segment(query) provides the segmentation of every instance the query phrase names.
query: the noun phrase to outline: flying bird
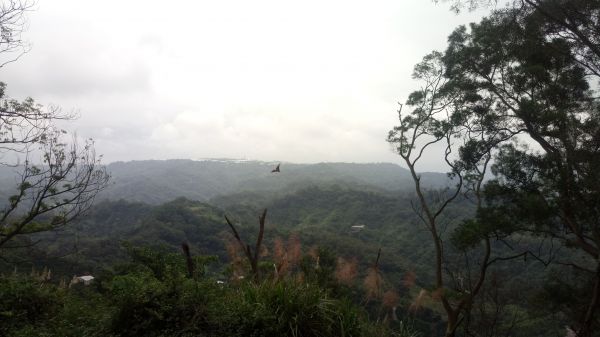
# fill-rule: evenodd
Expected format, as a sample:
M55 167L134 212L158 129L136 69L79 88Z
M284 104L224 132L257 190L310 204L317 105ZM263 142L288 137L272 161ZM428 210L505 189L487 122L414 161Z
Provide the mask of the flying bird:
M271 173L279 173L280 171L280 164L278 164L275 169L272 170Z

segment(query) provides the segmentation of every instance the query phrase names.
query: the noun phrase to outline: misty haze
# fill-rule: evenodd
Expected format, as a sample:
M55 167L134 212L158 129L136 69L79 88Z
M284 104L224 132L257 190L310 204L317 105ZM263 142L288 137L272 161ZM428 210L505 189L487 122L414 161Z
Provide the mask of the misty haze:
M600 337L600 95L600 0L437 0L289 2L275 1L72 1L0 0L0 336L312 336L480 337L513 336Z

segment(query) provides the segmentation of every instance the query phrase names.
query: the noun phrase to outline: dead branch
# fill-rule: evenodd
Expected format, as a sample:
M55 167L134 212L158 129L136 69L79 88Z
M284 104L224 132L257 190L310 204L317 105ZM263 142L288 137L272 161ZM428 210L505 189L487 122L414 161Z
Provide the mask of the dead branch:
M267 209L264 209L263 213L259 217L259 231L254 250L254 253L251 247L242 240L238 232L233 224L226 215L224 217L228 225L231 230L234 237L244 252L247 259L251 267L251 270L255 280L259 280L260 276L258 265L260 252L264 234L264 229L267 212Z

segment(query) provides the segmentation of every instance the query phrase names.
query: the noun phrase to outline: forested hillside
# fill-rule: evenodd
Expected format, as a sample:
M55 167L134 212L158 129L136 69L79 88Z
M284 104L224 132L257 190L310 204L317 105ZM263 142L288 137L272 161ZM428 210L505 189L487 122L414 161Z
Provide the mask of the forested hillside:
M255 239L258 226L257 216L264 206L270 210L265 228L264 261L277 261L278 247L283 242L296 242L302 254L319 254L323 275L315 275L324 288L330 287L357 304L367 299L360 288L381 247L382 255L378 264L387 290L404 291L403 306L398 313L406 311L421 287L417 285L404 286L397 282L407 275L418 275L418 285L428 279L427 268L421 268L431 256L431 250L420 244L424 234L409 206L409 197L403 193L381 192L353 189L352 184L306 188L293 191L278 191L272 195L259 191L220 197L211 201L216 207L203 202L180 198L161 205L151 205L120 200L98 202L85 217L65 230L53 233L41 233L21 243L27 247L29 242L40 240L37 245L11 251L6 256L10 264L2 263L4 272L17 271L25 272L50 269L57 280L68 280L69 275L92 274L108 282L123 273L122 266L130 263L133 247L148 247L148 255L154 250L179 257L181 242L188 242L193 256L215 256L219 262L209 265L204 273L221 280L230 280L232 271L227 265L236 261L236 256L231 254L232 238L224 218L226 214L237 225L240 236L250 240ZM411 324L430 331L432 322L436 322L435 329L441 329L439 314L424 308ZM341 261L350 261L357 275L338 276ZM367 313L376 319L382 314L380 305L374 298ZM343 277L345 281L336 281L337 277ZM270 272L269 263L264 266ZM351 228L365 225L359 229Z
M152 204L161 204L182 196L191 200L205 201L218 196L244 192L252 192L277 193L281 191L292 191L313 185L318 186L337 184L351 185L355 187L389 191L400 191L413 188L408 171L395 164L385 163L362 164L344 163L330 163L308 164L282 163L282 174L274 175L269 172L278 164L257 161L221 160L157 160L122 162L107 164L106 169L111 175L111 184L98 195L98 200L117 200L121 199ZM20 168L0 166L0 195L4 201L14 192L14 188L18 185ZM447 175L439 173L423 173L423 184L428 187L442 187L448 184Z
M390 191L404 190L412 188L408 172L400 166L388 163L368 164L334 163L304 164L285 163L281 164L281 173L276 175L271 174L271 170L278 164L254 161L218 160L167 160L163 161L140 161L112 163L106 168L110 172L114 183L99 195L100 199L116 200L121 199L156 204L164 203L178 197L204 201L220 195L228 195L233 193L262 191L266 193L273 193L283 190L290 191L299 189L312 185L329 185L338 183L349 184L358 187L362 186ZM425 186L443 186L447 184L446 175L438 173L424 173L424 182Z
M182 241L189 243L193 255L216 256L220 263L210 265L206 272L222 280L231 277L232 269L226 266L240 257L231 256L232 236L224 218L226 214L238 227L239 236L251 242L256 238L259 225L258 216L264 207L269 209L265 229L263 261L276 261L280 242L297 242L298 248L305 253L319 249L323 263L330 263L331 278L340 278L342 285L351 287L347 295L359 304L369 297L364 293L363 279L368 278L370 268L381 250L378 265L382 286L402 295L398 311L411 316L412 325L423 332L431 331L433 322L436 329L443 329L442 320L435 305L421 303L424 307L413 313L409 309L421 301L420 297L434 277L429 267L433 260L434 250L426 244L428 234L412 208L411 192L377 191L376 187L355 189L353 185L338 185L320 187L315 186L293 191L283 190L272 194L259 191L221 196L206 202L179 198L161 205L152 205L121 200L99 202L85 217L64 231L40 234L31 238L42 242L32 247L14 251L8 257L13 262L5 267L5 271L15 267L22 272L50 268L56 277L67 278L71 275L90 274L98 276L120 273L119 265L129 263L131 247L145 247L178 255ZM502 284L490 290L503 292L505 305L511 305L519 319L530 320L527 311L534 310L528 302L536 300L546 272L536 261L528 260L517 264L495 266L494 273ZM447 215L449 222L448 231L452 232L461 219L473 216L473 204L468 200L463 200L453 207ZM522 327L522 337L561 327L551 324L542 329ZM520 289L529 291L528 295L510 296L513 285L523 283L526 279L529 285ZM368 307L370 315L378 316L381 309L375 301ZM345 264L354 271L350 276L337 275ZM550 322L552 318L540 310L536 319Z
M99 202L85 217L68 229L54 234L40 234L44 241L41 245L50 244L42 249L50 256L61 256L68 254L75 264L79 259L83 264L80 268L98 270L114 261L123 252L119 248L124 241L139 245L169 246L176 250L183 241L188 241L199 253L219 256L223 260L228 260L225 245L229 236L224 214L240 224L240 234L254 236L257 226L257 216L265 207L270 211L266 228L266 240L271 243L276 236L286 238L292 234L298 234L303 245L328 247L337 254L358 258L365 266L373 259L379 248L383 248L385 254L381 264L390 272L401 274L422 264L413 258L428 260L429 249L420 244L425 235L410 207L410 198L404 193L380 193L355 189L340 184L327 187L311 187L284 194L281 192L261 200L255 194L223 196L207 203L180 198L158 206L129 202L124 200ZM466 202L462 211L468 211L470 206ZM352 228L360 225L360 229Z

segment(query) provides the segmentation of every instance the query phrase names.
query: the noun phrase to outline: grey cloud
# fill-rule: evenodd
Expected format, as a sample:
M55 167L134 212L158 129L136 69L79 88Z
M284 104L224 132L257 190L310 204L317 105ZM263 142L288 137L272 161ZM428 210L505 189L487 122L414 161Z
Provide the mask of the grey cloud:
M103 65L92 62L80 60L73 56L68 56L57 54L47 53L42 56L33 56L36 60L30 63L28 68L10 68L4 71L4 78L9 86L11 92L18 96L29 96L33 97L46 96L67 97L91 95L102 95L114 93L125 93L148 90L150 86L150 72L145 66L133 61L122 69L116 70L108 65Z
M136 11L140 5L132 2L72 2L58 0L40 3L40 11L31 16L32 26L27 35L34 48L18 62L1 69L2 78L8 85L8 93L15 97L33 96L41 104L55 104L79 111L80 119L65 124L65 128L95 139L98 152L105 154L106 161L140 159L227 157L304 162L327 161L398 161L385 142L386 133L396 122L396 100L402 101L417 85L409 79L413 64L433 48L442 47L453 26L471 19L457 17L426 0L383 1L372 4L307 2L296 8L283 2L273 6L261 2L234 6L211 2L183 2L169 8L175 12L166 14L155 2L141 3L145 11Z

